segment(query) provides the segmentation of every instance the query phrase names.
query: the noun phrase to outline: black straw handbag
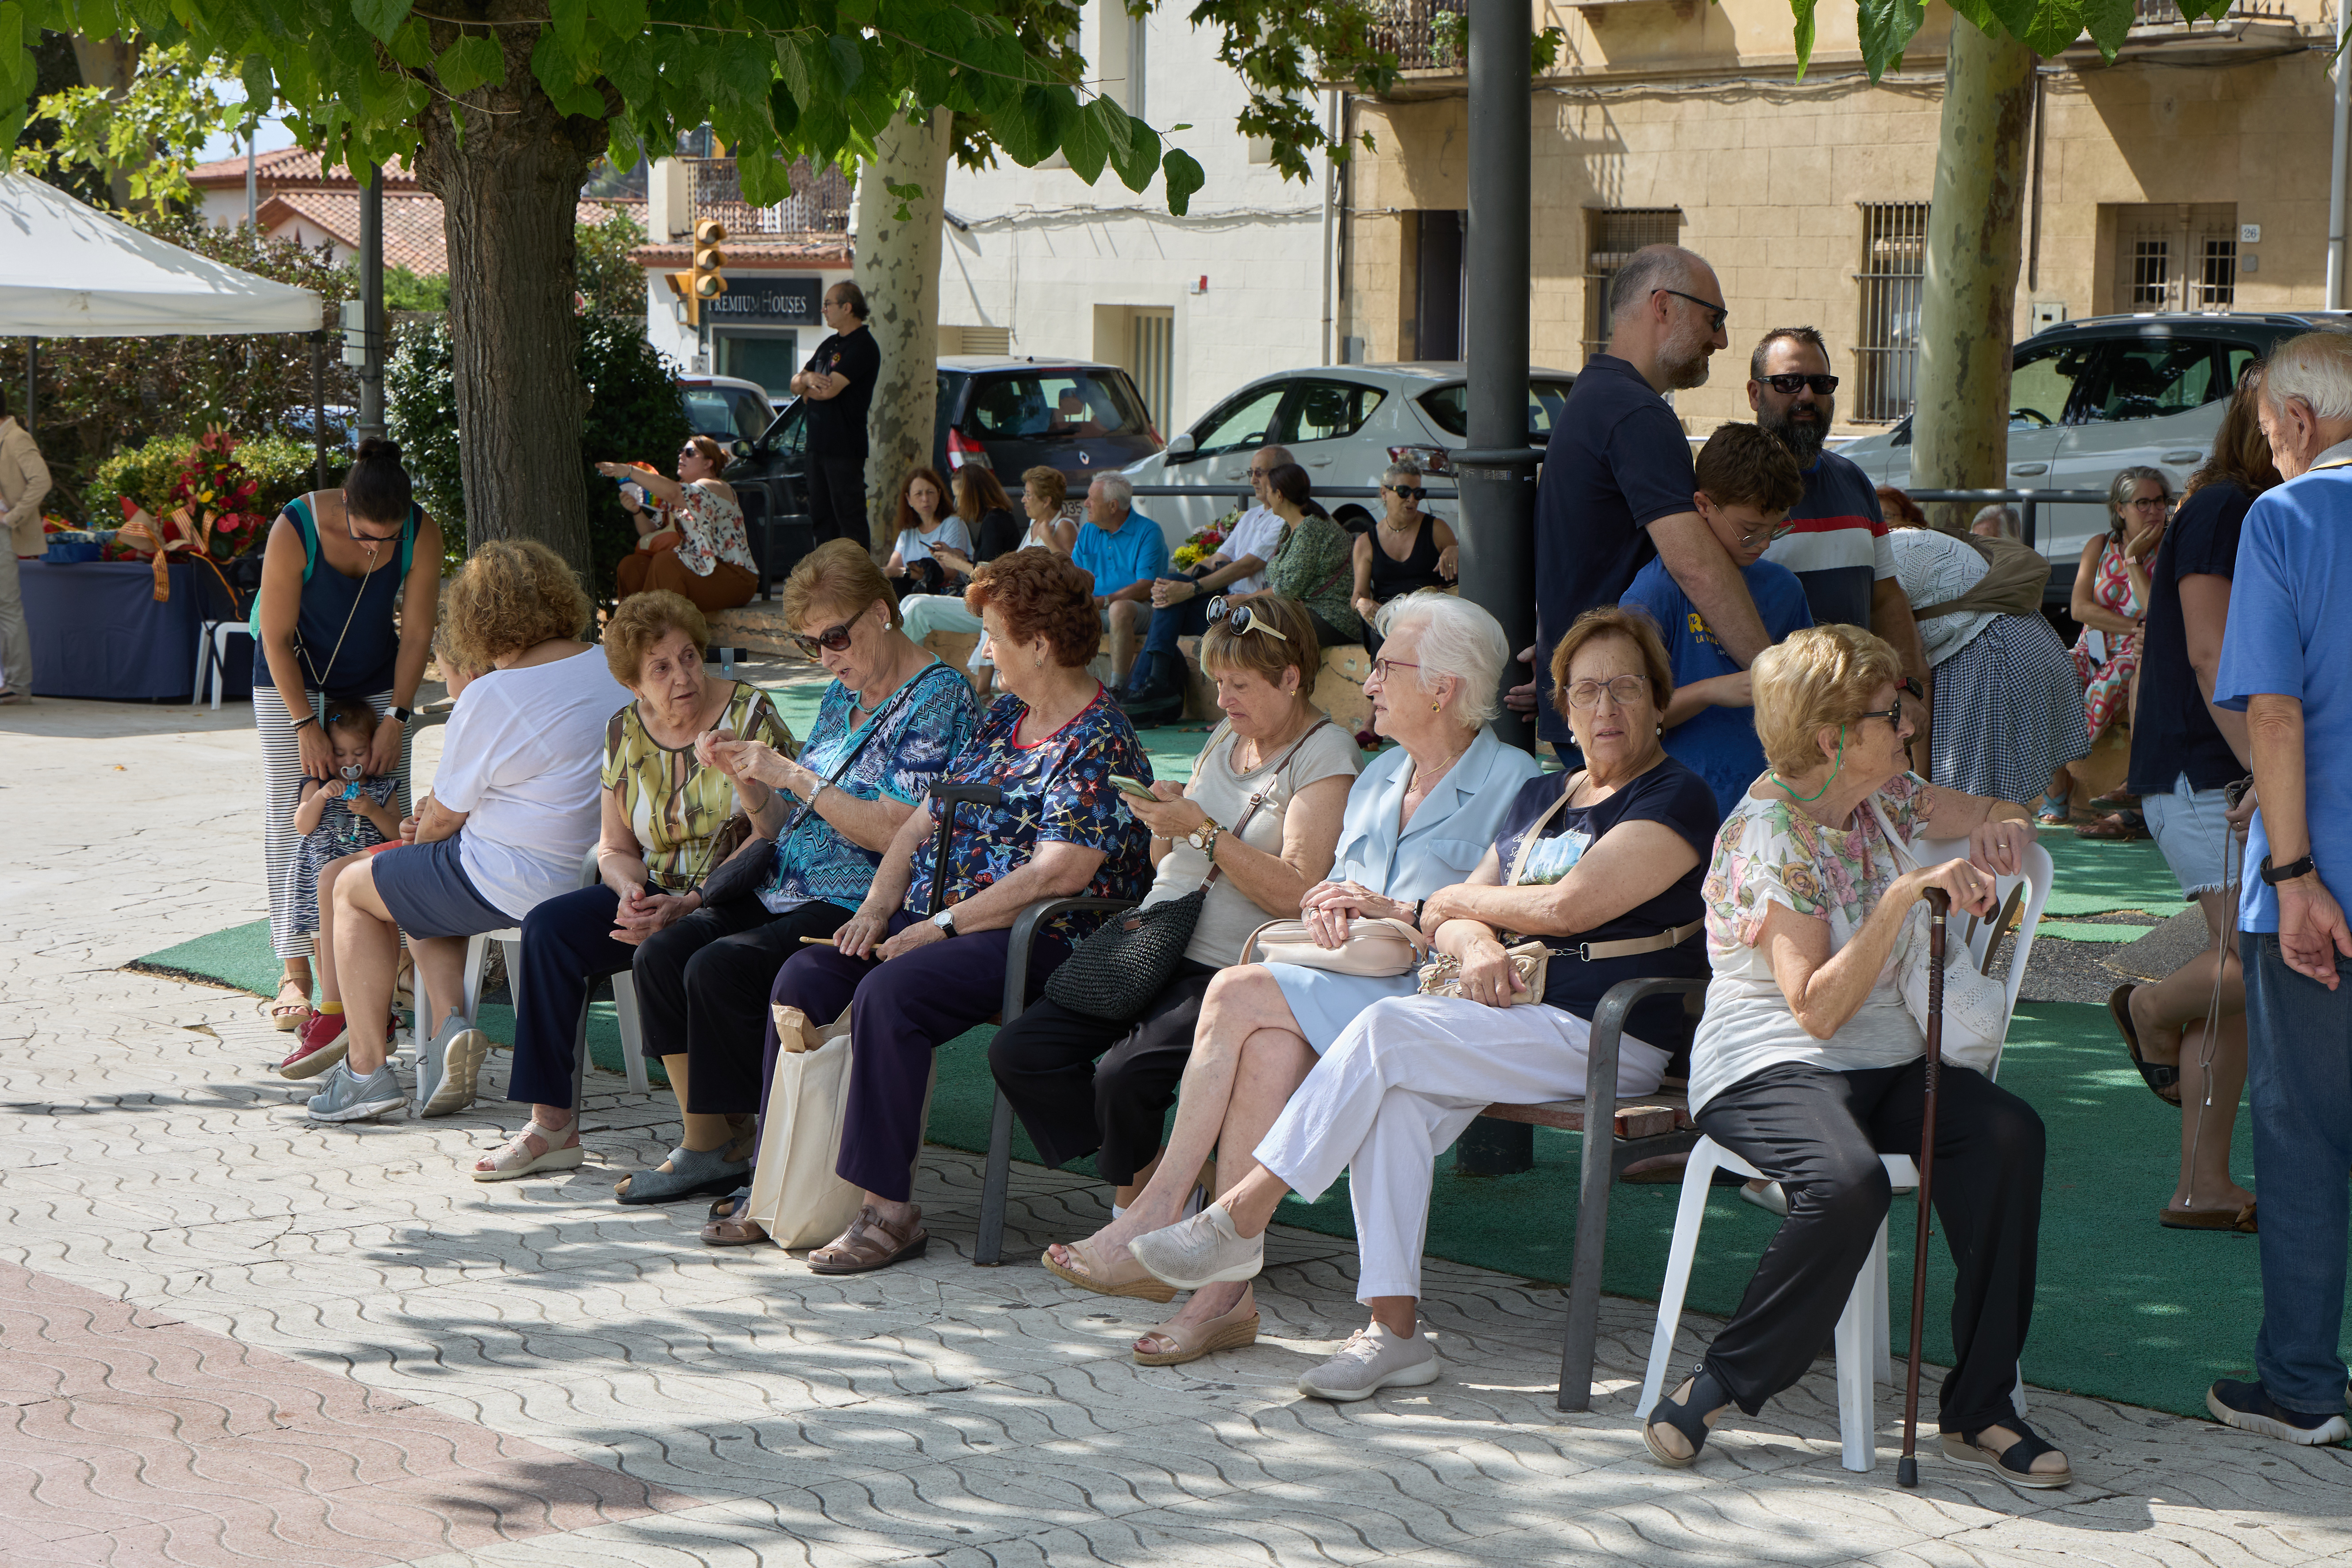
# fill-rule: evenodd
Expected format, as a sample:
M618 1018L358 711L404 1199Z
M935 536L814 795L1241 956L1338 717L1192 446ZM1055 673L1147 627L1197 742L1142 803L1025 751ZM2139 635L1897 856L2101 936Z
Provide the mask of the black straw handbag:
M1079 943L1046 980L1045 997L1072 1012L1116 1025L1131 1024L1143 1015L1168 986L1183 957L1219 869L1213 862L1200 887L1178 898L1123 911L1110 918ZM1304 741L1329 721L1320 718L1288 751L1234 826L1223 831L1237 837L1252 819Z

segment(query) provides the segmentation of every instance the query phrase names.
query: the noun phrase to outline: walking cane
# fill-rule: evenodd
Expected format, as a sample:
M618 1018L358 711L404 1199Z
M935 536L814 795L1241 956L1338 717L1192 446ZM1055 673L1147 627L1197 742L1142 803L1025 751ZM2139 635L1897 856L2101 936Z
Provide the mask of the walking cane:
M1928 1003L1926 1041L1923 1125L1918 1156L1917 1225L1915 1247L1902 1449L1897 1470L1898 1484L1910 1489L1918 1485L1916 1444L1928 1241L1930 1237L1931 1201L1940 1060L1945 947L1949 896L1944 889L1932 888L1924 890L1930 911Z
M1003 791L999 785L975 783L943 783L933 785L929 794L942 806L940 825L936 837L934 873L930 885L927 915L935 916L945 907L945 882L957 805L966 804L994 807L1003 805Z

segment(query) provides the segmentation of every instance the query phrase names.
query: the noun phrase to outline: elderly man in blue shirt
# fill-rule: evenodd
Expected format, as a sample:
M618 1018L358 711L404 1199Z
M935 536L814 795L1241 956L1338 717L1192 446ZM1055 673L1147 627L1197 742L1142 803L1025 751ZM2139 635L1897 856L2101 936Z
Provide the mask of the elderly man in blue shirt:
M2352 334L2315 331L2287 341L2269 360L2259 417L2284 483L2256 499L2242 525L2215 692L2218 706L2245 711L2259 806L2249 835L2238 921L2246 994L2263 1311L2254 1355L2256 1381L2220 1380L2210 1388L2207 1406L2221 1423L2305 1446L2347 1441L2347 1366L2340 1342L2351 1206L2346 1179L2352 1163L2352 940L2342 896L2352 891Z
M1075 564L1093 574L1095 603L1110 635L1114 689L1124 689L1137 653L1139 636L1152 616L1151 593L1155 580L1168 573L1169 551L1162 530L1156 522L1132 509L1133 485L1121 475L1103 474L1094 479L1086 498L1087 521L1078 529L1071 554Z

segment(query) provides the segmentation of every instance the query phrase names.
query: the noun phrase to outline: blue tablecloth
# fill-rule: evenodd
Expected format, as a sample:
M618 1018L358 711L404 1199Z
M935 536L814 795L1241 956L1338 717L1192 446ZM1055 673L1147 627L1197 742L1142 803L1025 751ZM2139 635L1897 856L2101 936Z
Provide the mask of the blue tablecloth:
M144 563L98 563L56 565L35 560L19 560L19 575L35 662L34 695L41 697L188 701L195 678L199 623L206 619L236 619L225 590L207 569L185 564L170 567L171 598L163 604L152 599L152 568ZM233 638L225 665L224 697L250 697L250 644Z

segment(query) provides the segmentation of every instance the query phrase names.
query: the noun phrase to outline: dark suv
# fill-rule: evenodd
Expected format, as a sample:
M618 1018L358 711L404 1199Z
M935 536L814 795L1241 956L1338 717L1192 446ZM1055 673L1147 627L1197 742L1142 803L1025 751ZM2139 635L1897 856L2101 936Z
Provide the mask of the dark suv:
M1081 494L1095 475L1117 470L1160 451L1163 443L1126 370L1084 361L986 356L951 356L938 360L939 408L929 464L945 476L971 462L990 468L1017 501L1022 472L1037 466L1054 467L1066 476L1073 495ZM786 573L814 545L807 504L806 407L797 399L786 405L756 441L738 445L739 458L725 475L742 500L755 553L761 553L771 577Z

